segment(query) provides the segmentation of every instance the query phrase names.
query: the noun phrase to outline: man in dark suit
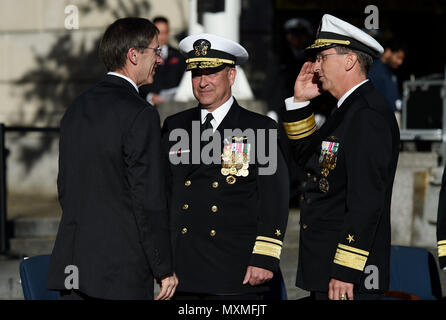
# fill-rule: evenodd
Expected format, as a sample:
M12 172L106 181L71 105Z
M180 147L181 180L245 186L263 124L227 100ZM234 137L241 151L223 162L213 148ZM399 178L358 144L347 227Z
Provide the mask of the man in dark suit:
M375 89L367 77L373 58L383 53L383 47L374 39L356 27L331 15L324 15L315 43L306 49L313 58L304 64L294 86L294 96L285 100L287 111L285 115L284 126L293 147L297 163L304 168L306 177L301 198L301 218L300 245L297 286L310 291L314 299L380 299L387 290L389 282L390 226L390 207L393 182L396 169L399 149L399 132L395 117L385 98ZM317 130L311 100L319 96L323 91L327 91L338 100L333 113L322 127Z
M261 299L268 289L268 282L278 270L288 214L289 188L287 168L277 142L277 125L268 117L243 109L232 96L231 89L236 77L235 65L242 63L248 59L247 51L238 43L210 34L190 35L180 42L180 51L186 56L187 70L191 70L193 93L199 103L197 107L181 112L166 119L163 126L163 143L168 183L169 206L175 270L180 283L175 298L200 300L249 299ZM200 141L200 134L211 138L210 144ZM259 154L263 153L270 156L268 161L261 161ZM177 133L187 138L178 140ZM238 134L233 129L241 129Z
M160 62L157 29L149 20L138 18L124 18L116 21L107 28L101 42L99 50L102 61L109 72L103 81L80 95L67 110L61 122L58 186L62 215L48 273L47 288L61 291L62 299L153 299L153 276L160 282L161 291L156 299L169 299L174 292L177 282L172 266L166 200L162 185L159 117L157 111L139 96L138 87L142 82L152 81L155 68Z
M172 100L176 92L185 70L185 63L184 58L178 50L169 45L169 23L166 17L159 16L154 18L153 22L160 32L158 38L161 49L161 56L163 61L157 68L153 83L140 86L140 95L155 107L167 101Z

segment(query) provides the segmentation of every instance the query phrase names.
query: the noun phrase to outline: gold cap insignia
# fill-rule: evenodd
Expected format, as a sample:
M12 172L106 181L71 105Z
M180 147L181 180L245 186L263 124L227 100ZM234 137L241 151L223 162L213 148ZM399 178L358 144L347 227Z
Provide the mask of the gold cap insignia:
M198 39L200 40L195 41L193 45L194 50L196 58L197 57L202 56L206 56L208 51L211 47L211 43L207 40L203 39Z

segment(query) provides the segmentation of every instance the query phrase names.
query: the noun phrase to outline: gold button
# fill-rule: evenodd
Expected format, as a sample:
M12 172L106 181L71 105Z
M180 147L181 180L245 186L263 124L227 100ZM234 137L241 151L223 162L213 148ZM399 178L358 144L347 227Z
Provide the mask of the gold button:
M227 183L232 185L233 184L236 182L236 178L232 176L228 176L226 179L226 181Z
M185 181L185 186L187 186L187 187L191 185L191 181L190 180L186 180L188 181Z
M211 230L210 232L210 236L214 237L216 235L216 231L215 230Z
M184 204L182 207L183 210L187 210L189 207L189 205L188 204Z
M313 180L315 182L317 182L317 177L314 177Z
M217 188L219 184L218 183L217 181L216 181L212 183L212 187L215 188Z
M302 225L303 229L307 229L308 226L305 224Z
M187 233L188 232L187 228L182 228L181 232L183 235Z
M308 171L307 173L307 177L310 178L311 176L311 175Z
M211 207L212 212L214 212L214 213L218 211L218 207L214 205Z

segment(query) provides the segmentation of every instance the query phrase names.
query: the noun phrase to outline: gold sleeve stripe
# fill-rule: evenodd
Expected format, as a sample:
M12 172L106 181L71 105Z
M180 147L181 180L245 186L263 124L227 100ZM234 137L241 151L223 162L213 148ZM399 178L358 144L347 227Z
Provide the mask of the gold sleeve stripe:
M315 124L315 119L314 114L311 114L311 116L303 120L302 120L295 122L287 123L289 122L283 122L283 125L285 129L288 134L297 134L310 130Z
M262 240L278 244L278 245L283 246L283 242L279 240L273 238L262 236L257 236L256 240Z
M316 125L311 129L311 130L298 135L292 135L288 134L288 138L292 140L297 140L302 139L310 135L315 132L317 128Z
M280 246L266 242L258 241L256 241L252 254L258 254L267 255L276 258L280 260L281 249L282 249Z
M367 260L367 257L350 252L339 249L337 249L334 260L334 263L350 268L361 271L363 271Z
M369 252L359 249L350 246L344 245L339 243L338 246L341 249L347 250L352 252L356 253L366 256L370 255L369 254Z
M446 256L446 246L439 246L438 249L438 257L441 257Z
M440 240L442 241L438 241L438 245L440 246L441 245L445 245L446 244L446 240Z

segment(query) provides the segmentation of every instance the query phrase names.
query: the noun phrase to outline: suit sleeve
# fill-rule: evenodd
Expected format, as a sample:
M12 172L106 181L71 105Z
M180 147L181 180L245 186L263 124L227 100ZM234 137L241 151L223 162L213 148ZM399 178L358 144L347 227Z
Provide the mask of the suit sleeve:
M278 130L271 120L270 128L266 130L265 149L271 160L263 164L257 165L257 184L259 199L258 211L259 210L257 231L257 235L252 254L250 265L274 271L278 270L280 258L287 222L289 211L289 179L287 167L277 140ZM259 138L256 148L260 148ZM268 136L271 131L272 136ZM273 138L271 141L268 137ZM276 164L274 169L274 162Z
M293 151L293 156L298 165L302 167L305 165L306 160L305 156L311 145L310 141L313 135L317 130L312 103L308 104L310 105L294 110L284 112L283 125Z
M168 212L170 212L170 203L169 199L171 199L172 193L171 187L173 183L172 174L170 167L169 152L170 152L169 147L169 129L168 118L164 121L161 133L162 145L162 167L164 175L165 183L166 196L167 200Z
M153 108L145 107L137 116L124 141L124 156L127 168L127 176L131 193L133 210L139 233L140 240L153 273L156 278L161 278L172 274L171 248L168 227L168 217L163 175L162 176L161 149L160 122L158 113Z
M377 227L385 208L386 187L391 179L392 145L392 139L390 126L383 116L370 109L361 109L353 118L351 130L349 130L344 143L346 163L347 178L346 213L332 266L331 277L348 283L359 283L361 278L372 246L375 240Z
M438 257L440 265L442 269L446 267L446 170L444 170L442 178L442 182L440 191L437 216L437 235Z

